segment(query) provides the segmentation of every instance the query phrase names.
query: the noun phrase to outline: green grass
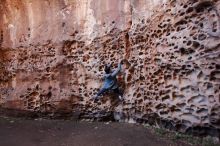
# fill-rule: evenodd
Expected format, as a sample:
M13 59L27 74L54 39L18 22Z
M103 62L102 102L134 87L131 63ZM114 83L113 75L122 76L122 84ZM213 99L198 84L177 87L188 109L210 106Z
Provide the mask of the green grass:
M170 131L166 129L158 127L153 127L147 124L145 124L144 127L148 129L158 136L159 137L163 139L167 139L171 140L175 142L181 142L192 145L193 146L220 146L219 140L217 138L209 137L211 136L203 137L198 137L191 135L189 135L177 132Z
M177 140L182 141L183 141L189 144L194 145L200 145L201 143L201 138L195 137L191 135L187 135L180 133L176 133L178 132L174 133L171 139L174 141L179 141Z
M167 131L164 129L160 128L156 128L154 129L156 134L160 136L162 136L166 135Z

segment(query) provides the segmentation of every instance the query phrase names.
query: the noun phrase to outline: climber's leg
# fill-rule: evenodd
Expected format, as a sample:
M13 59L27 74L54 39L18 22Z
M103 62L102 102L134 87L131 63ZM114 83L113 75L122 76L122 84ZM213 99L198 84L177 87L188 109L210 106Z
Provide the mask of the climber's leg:
M114 93L117 94L118 98L121 100L123 100L123 92L121 91L120 90L118 86L116 89L113 89Z
M98 92L94 98L94 99L98 99L98 97L106 92L107 90L103 88L101 88L99 92Z

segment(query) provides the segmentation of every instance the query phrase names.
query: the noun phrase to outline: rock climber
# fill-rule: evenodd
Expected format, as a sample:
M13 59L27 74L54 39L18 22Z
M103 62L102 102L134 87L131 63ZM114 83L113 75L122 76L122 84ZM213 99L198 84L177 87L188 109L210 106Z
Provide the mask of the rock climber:
M105 65L105 72L104 79L104 83L102 87L95 97L93 98L96 100L100 98L98 97L108 91L112 91L116 94L117 94L118 97L122 102L123 98L123 93L120 91L116 76L118 75L121 70L122 60L120 60L118 64L118 65L117 69L112 72L111 69L111 65Z

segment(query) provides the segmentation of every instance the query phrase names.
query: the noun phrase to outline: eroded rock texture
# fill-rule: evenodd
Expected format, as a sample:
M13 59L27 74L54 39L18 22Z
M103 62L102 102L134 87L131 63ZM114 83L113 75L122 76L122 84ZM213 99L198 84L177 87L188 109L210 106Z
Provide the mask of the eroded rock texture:
M117 121L138 122L147 122L151 124L160 124L168 128L190 133L209 134L219 136L220 122L220 25L220 0L175 0L168 2L159 0L154 3L149 1L100 1L96 3L92 1L31 1L14 1L6 0L1 3L0 20L1 36L0 43L1 47L0 54L0 85L1 89L0 100L1 107L12 108L47 113L52 113L56 112L67 113L77 112L81 118L109 119L112 115ZM113 62L114 66L117 67L117 61L122 58L126 60L123 66L123 70L118 79L124 92L125 102L119 103L113 94L105 94L98 103L94 103L91 99L97 92L102 83L103 69L105 63Z

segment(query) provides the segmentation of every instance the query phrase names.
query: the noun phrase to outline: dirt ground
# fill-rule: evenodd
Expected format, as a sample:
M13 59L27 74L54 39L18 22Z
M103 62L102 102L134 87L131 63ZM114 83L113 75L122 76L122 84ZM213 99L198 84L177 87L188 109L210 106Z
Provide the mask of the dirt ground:
M0 117L0 146L186 146L188 145L179 142L175 142L168 140L161 139L161 138L154 134L153 134L141 125L130 124L126 123L122 123L106 122L108 123L100 122L72 121L68 120L56 120L34 119L36 120L19 119Z

